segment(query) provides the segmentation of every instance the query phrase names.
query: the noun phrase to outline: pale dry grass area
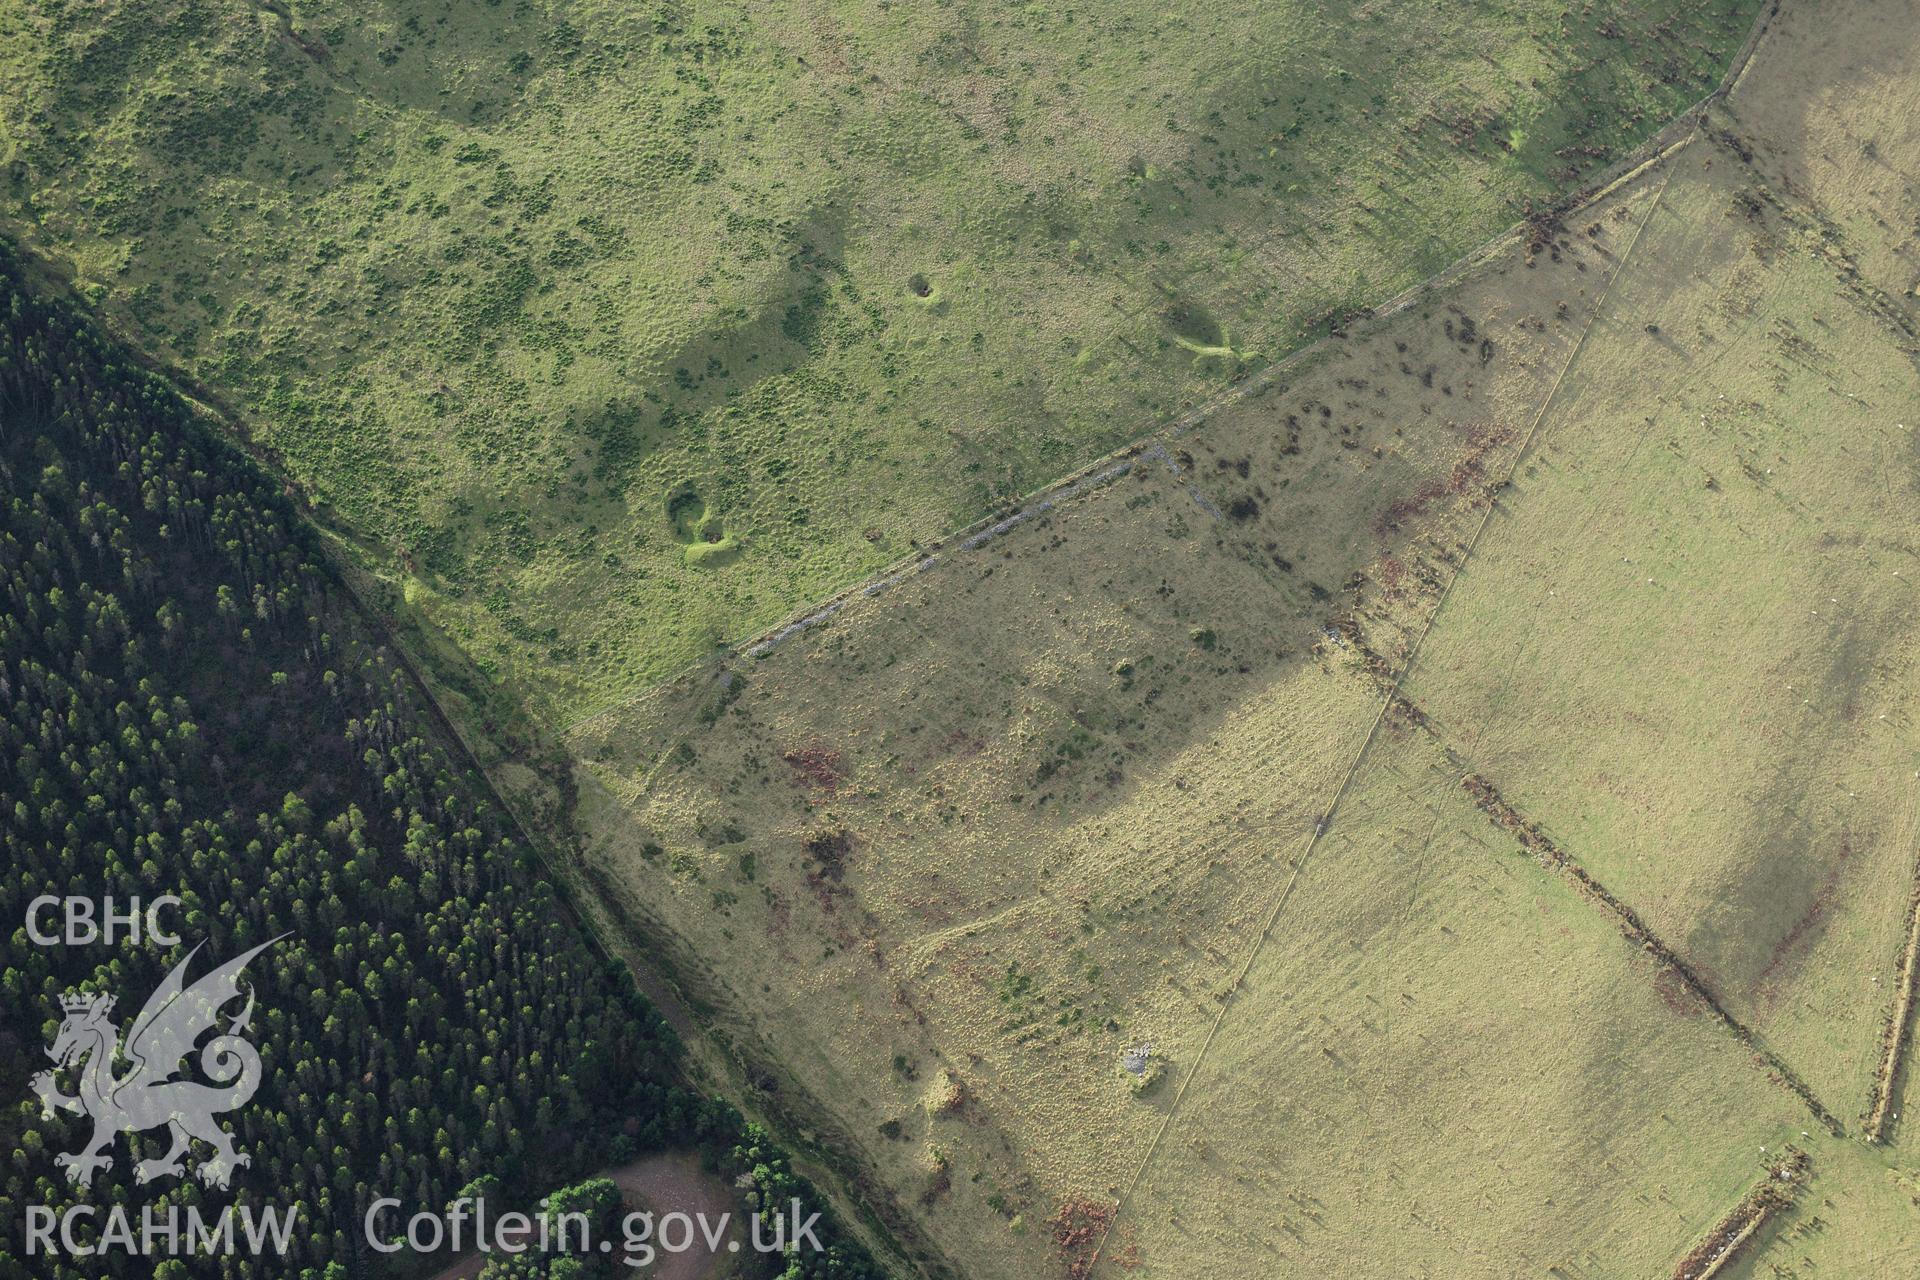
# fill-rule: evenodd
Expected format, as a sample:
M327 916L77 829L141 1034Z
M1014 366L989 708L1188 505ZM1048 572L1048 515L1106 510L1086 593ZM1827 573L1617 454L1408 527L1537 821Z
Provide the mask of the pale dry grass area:
M1369 750L1343 810L1267 941L1124 1214L1100 1275L1655 1276L1738 1198L1764 1156L1808 1125L1796 1100L1752 1067L1743 1048L1694 1011L1660 967L1622 943L1612 922L1534 864L1477 810L1422 733L1388 733Z
M1508 498L1404 688L1515 807L1542 824L1697 970L1734 1016L1754 1027L1847 1122L1863 1105L1912 868L1916 705L1914 642L1920 635L1920 499L1912 434L1897 426L1916 390L1912 361L1801 240L1792 220L1737 211L1748 180L1724 150L1704 143L1680 158L1664 203Z
M1915 377L1914 307L1897 296L1920 263L1913 193L1883 172L1920 162L1920 135L1912 131L1920 25L1882 22L1876 5L1835 5L1818 22L1791 9L1728 106L1710 113L1703 138L1678 158L1664 198L1489 535L1404 687L1518 808L1546 827L1692 964L1735 1016L1755 1027L1850 1124L1864 1105L1913 870L1917 773L1915 641L1920 632L1920 382ZM1786 57L1805 78L1788 84L1766 72ZM1849 17L1874 40L1838 40Z

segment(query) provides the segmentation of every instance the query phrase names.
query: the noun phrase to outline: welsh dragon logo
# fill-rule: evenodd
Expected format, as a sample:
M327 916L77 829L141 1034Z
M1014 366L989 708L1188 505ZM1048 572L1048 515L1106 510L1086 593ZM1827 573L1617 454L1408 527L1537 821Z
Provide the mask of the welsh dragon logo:
M38 1073L31 1082L49 1119L58 1108L94 1119L92 1138L79 1153L61 1153L55 1160L73 1184L87 1186L96 1171L112 1167L115 1137L165 1126L172 1132L172 1147L163 1157L137 1162L134 1173L140 1182L182 1173L192 1138L212 1145L215 1157L200 1163L195 1173L204 1185L227 1188L233 1171L251 1164L214 1116L240 1108L252 1098L262 1077L259 1053L242 1035L248 1028L255 1001L249 989L245 1007L219 1032L219 1010L242 995L238 979L248 962L281 939L275 938L237 957L187 986L184 974L199 949L198 945L175 967L148 1000L122 1041L112 1017L114 996L80 993L60 997L64 1020L48 1055L58 1066L78 1068L78 1096L62 1095L50 1070ZM216 1032L200 1051L199 1066L212 1085L175 1078L202 1037ZM116 1054L131 1065L124 1075L114 1076Z

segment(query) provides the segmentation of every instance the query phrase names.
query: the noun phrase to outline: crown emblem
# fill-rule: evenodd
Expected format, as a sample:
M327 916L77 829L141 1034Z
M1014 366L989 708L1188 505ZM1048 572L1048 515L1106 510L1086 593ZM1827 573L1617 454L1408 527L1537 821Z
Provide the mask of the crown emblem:
M60 997L60 1005L66 1014L88 1014L97 1012L103 1016L110 1012L115 1002L115 997L97 993L71 992Z

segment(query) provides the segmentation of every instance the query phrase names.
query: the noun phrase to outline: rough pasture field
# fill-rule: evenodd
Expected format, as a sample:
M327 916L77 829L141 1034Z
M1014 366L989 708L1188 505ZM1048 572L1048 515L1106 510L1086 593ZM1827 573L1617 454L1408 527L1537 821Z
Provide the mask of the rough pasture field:
M1662 967L1623 941L1611 920L1523 855L1461 789L1458 773L1421 731L1401 725L1368 749L1337 816L1240 986L1170 1125L1125 1200L1099 1275L1124 1276L1129 1246L1148 1275L1657 1276L1734 1203L1771 1152L1810 1127L1804 1111L1704 1017Z
M942 549L936 566L854 595L835 613L575 725L572 811L607 916L658 942L774 1105L805 1116L928 1266L970 1275L1687 1275L1791 1149L1795 1188L1715 1275L1909 1275L1920 1173L1911 1124L1864 1142L1900 974L1915 867L1916 434L1915 37L1889 3L1786 6L1739 85L1659 162L1560 222L1535 225L1446 290L1329 344L1255 396L1137 449L1004 533ZM532 771L506 770L529 806L552 802ZM1904 1071L1889 1116L1920 1097ZM1144 1077L1121 1062L1150 1045Z
M1403 688L1518 807L1548 828L1661 936L1852 1125L1864 1122L1905 935L1920 817L1915 640L1920 631L1920 428L1915 370L1920 194L1904 179L1920 156L1911 117L1920 89L1907 70L1920 30L1883 31L1869 5L1828 6L1840 32L1879 32L1850 44L1791 10L1742 88L1708 117L1701 141L1677 158L1659 211L1564 388L1534 454ZM1765 72L1791 49L1818 87L1811 92ZM1549 729L1573 715L1582 731Z
M1684 957L1740 1020L1755 1028L1850 1125L1863 1117L1914 868L1920 618L1920 459L1911 340L1861 303L1824 252L1818 226L1794 207L1749 209L1767 190L1728 147L1705 139L1676 159L1664 199L1487 538L1402 688L1516 808L1544 826ZM1741 98L1719 126L1753 129Z
M1920 1262L1920 1148L1900 1118L1920 1097L1909 1069L1886 1072L1889 1048L1911 1052L1911 1011L1899 1022L1901 980L1910 978L1920 754L1914 719L1919 534L1915 288L1920 287L1920 193L1914 188L1917 31L1882 4L1787 6L1740 86L1658 176L1658 205L1540 424L1539 435L1395 695L1398 713L1562 853L1674 958L1655 984L1674 1016L1721 1025L1771 1077L1789 1073L1812 1097L1797 1117L1753 1101L1688 1152L1678 1187L1656 1141L1635 1139L1634 1203L1671 1205L1696 1244L1665 1269L1645 1238L1594 1241L1634 1214L1603 1199L1619 1189L1593 1178L1574 1203L1553 1197L1557 1275L1700 1274L1717 1236L1697 1226L1701 1203L1734 1172L1716 1138L1734 1135L1751 1181L1788 1145L1808 1155L1805 1183L1754 1229L1714 1276L1908 1276ZM1437 1090L1431 1070L1399 1082L1391 1054L1356 1058L1354 1114L1263 1131L1234 1075L1236 1056L1267 1078L1283 1036L1335 1039L1280 996L1261 1000L1255 967L1246 1013L1235 1015L1139 1182L1133 1247L1218 1268L1263 1227L1276 1254L1305 1258L1354 1238L1314 1238L1341 1218L1309 1184L1354 1155L1322 1134L1364 1135L1402 1165L1360 1238L1403 1213L1396 1254L1365 1274L1500 1274L1515 1267L1485 1250L1509 1225L1461 1201L1451 1178L1409 1174L1451 1147L1444 1138L1394 1149L1411 1118L1380 1102ZM1315 939L1378 919L1383 904L1365 900L1316 930L1309 872L1285 944L1262 949L1270 987L1291 996L1340 959ZM1344 958L1373 1002L1416 972L1355 953ZM1647 1089L1662 1105L1687 1097L1688 1081L1639 1049ZM1535 1099L1587 1059L1580 1029L1569 1029ZM1616 1093L1579 1089L1608 1138L1621 1136ZM1236 1188L1221 1151L1275 1179ZM1572 1125L1561 1151L1575 1153L1592 1129ZM1329 872L1324 893L1336 902L1350 884ZM1616 1027L1597 1042L1615 1049L1632 1036Z
M106 6L49 0L0 9L0 217L141 344L190 374L268 449L438 662L451 709L476 726L526 705L554 723L595 711L1163 421L1415 281L1609 163L1715 84L1759 0L1352 4L1002 6L395 0L358 6L161 0Z
M1347 771L1380 730L1380 690L1350 623L1357 601L1372 601L1367 643L1390 660L1416 637L1553 383L1567 363L1652 195L1621 195L1600 235L1510 247L1445 297L1421 301L1196 428L1093 472L1095 482L999 536L946 549L939 565L852 600L829 624L793 632L769 652L702 669L576 727L575 823L611 918L653 935L726 1039L789 1108L857 1168L905 1237L961 1274L1043 1274L1060 1263L1053 1233L1076 1236L1072 1206L1113 1205L1156 1136L1283 888L1303 864ZM1138 1090L1120 1057L1148 1043L1159 1085ZM508 768L509 786L537 787L535 774Z

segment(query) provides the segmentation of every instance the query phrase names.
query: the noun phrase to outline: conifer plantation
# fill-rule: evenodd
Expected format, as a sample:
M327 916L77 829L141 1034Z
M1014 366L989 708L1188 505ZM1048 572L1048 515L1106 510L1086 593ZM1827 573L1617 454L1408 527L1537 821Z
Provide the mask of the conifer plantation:
M473 1183L494 1187L498 1208L529 1207L562 1184L651 1149L700 1146L728 1178L751 1174L748 1204L812 1196L760 1130L684 1085L676 1039L617 964L597 953L529 848L433 717L431 706L328 566L313 532L250 460L204 431L187 404L64 302L36 295L20 258L0 242L0 568L6 603L0 614L0 911L16 931L0 983L0 1062L8 1085L0 1147L6 1154L0 1274L53 1277L351 1277L424 1275L448 1260L372 1251L361 1224L377 1197L436 1212ZM123 1027L169 971L197 945L191 977L282 934L246 971L264 1077L254 1101L222 1119L251 1161L219 1195L187 1176L139 1186L118 1175L71 1186L53 1157L84 1145L90 1119L43 1109L22 1085L44 1067L65 992L112 993ZM297 1226L285 1257L26 1259L22 1207L82 1201L137 1212L148 1204L298 1206ZM170 892L183 900L168 918L178 946L52 947L29 945L20 922L40 895L149 900ZM767 1261L769 1276L877 1276L855 1245L836 1243L824 1254ZM619 1269L601 1257L520 1261L510 1273L585 1276ZM120 1139L110 1151L127 1165L165 1152L165 1129Z

